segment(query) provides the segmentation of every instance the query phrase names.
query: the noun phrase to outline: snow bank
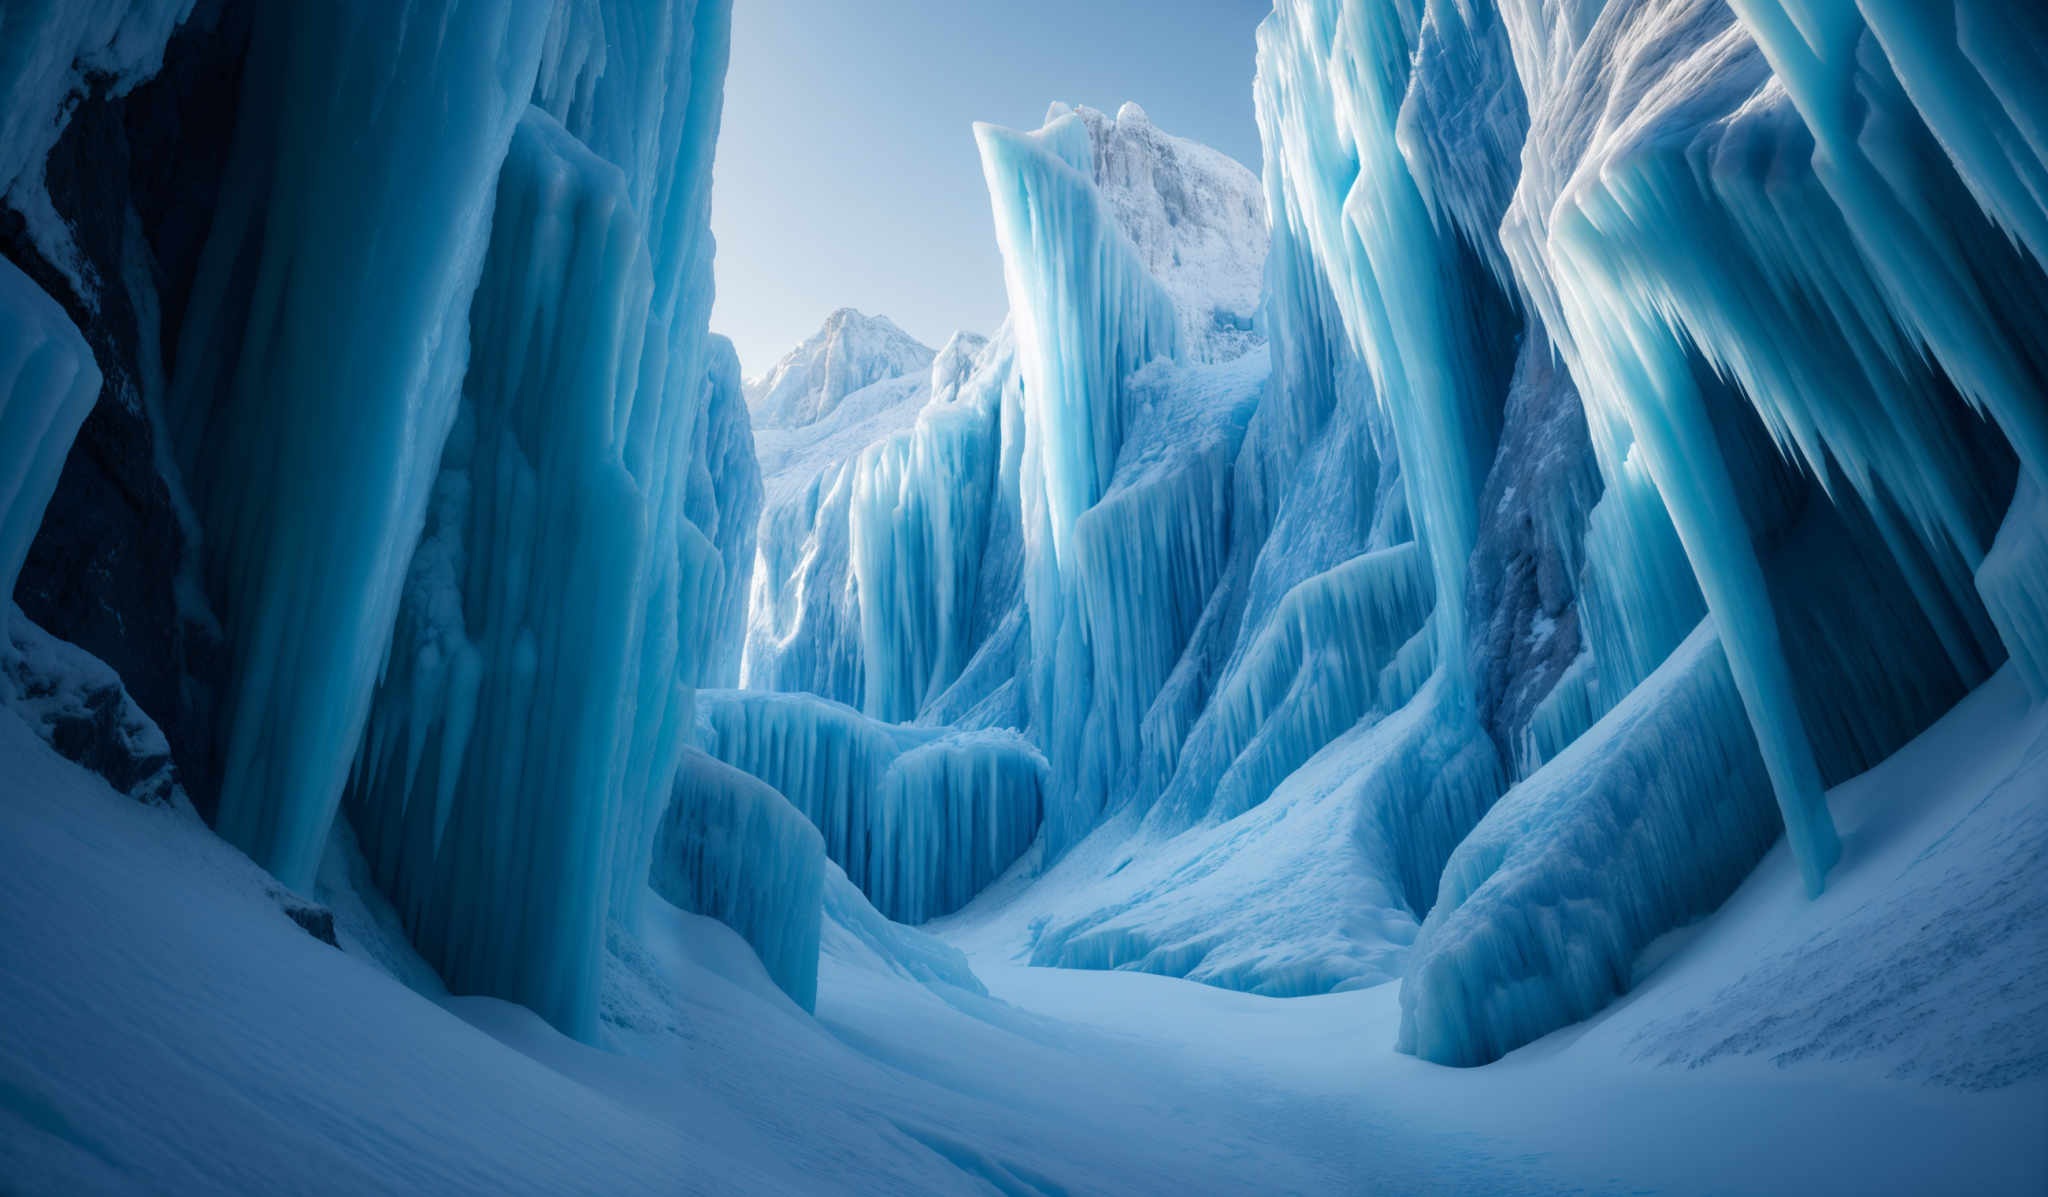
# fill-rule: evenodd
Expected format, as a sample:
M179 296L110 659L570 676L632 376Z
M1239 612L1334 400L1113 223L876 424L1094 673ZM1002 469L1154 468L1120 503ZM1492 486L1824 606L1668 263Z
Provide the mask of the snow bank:
M826 858L820 833L776 791L752 777L693 750L685 755L672 800L656 834L650 878L652 889L681 909L715 918L738 932L754 949L778 987L807 1012L815 1008L820 927L826 881Z

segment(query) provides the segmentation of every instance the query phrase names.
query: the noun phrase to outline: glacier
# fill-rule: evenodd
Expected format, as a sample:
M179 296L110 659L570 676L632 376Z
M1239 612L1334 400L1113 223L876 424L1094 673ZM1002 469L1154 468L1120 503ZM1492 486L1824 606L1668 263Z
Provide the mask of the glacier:
M676 1160L714 1159L705 1186L1128 1191L1153 1183L1312 1190L1946 1182L1930 1161L1967 1159L1987 1189L2038 1187L2039 989L2048 545L2048 21L1998 0L1277 0L1254 39L1259 171L1122 108L1053 103L1035 131L959 120L959 166L980 175L1009 315L931 348L884 316L847 308L759 374L713 328L712 191L735 18L730 0L0 0L0 577L16 602L0 609L0 916L27 963L0 978L4 1168L63 1189L230 1186L320 1161L350 1187L673 1187ZM1672 1139L1702 1111L1758 1134L1813 1133L1770 1172ZM276 1138L240 1174L181 1146L246 1141L243 1109Z
M127 216L126 260L72 271L65 246L30 238L78 304L124 301L139 333L96 340L91 352L143 353L118 375L151 474L195 562L176 605L219 673L174 675L176 749L217 829L291 888L309 893L340 810L413 942L453 989L518 999L577 1037L595 1037L607 925L634 919L692 727L695 688L735 683L761 489L737 359L707 328L711 297L709 185L729 35L729 5L641 1L504 4L396 0L234 13L174 5L9 11L9 89L23 114L8 143L26 180L80 90L114 103L148 82L168 54L247 54L216 161L218 201L188 224ZM51 441L11 474L10 582L98 382L83 344L63 384L64 350L17 338L30 368L8 413ZM49 312L24 307L8 329L49 342ZM322 151L345 126L362 150L344 159Z
M1237 198L1240 179L1181 149L1133 105L1113 117L1056 103L1038 132L977 128L1012 310L977 370L986 372L971 450L942 455L931 439L962 393L908 381L806 440L849 464L793 472L788 501L764 524L749 657L748 687L825 694L882 719L1019 730L1044 752L1052 778L1030 873L957 919L1038 964L1167 972L1264 993L1322 992L1405 975L1403 1046L1441 1062L1482 1063L1614 1000L1650 942L1716 908L1783 830L1814 894L1841 850L1820 794L1885 758L2013 656L2032 670L2041 563L2025 442L2044 376L2019 347L2040 270L2020 249L2027 214L2002 211L2030 175L2024 140L1933 130L1957 114L1910 91L2007 88L1981 53L1943 59L1888 6L1791 6L1789 22L1704 2L1360 5L1282 2L1260 30L1256 100L1267 152L1260 234L1217 212L1158 218L1187 191ZM1271 835L1265 802L1349 809L1359 848L1332 856ZM1878 200L1957 205L1923 263L1886 262L1902 232ZM1334 909L1319 929L1240 871L1331 878ZM1204 338L1241 307L1248 264L1264 259L1248 338ZM1837 39L1832 62L1785 66L1815 21ZM1960 295L1947 315L1914 305L1937 262ZM1612 874L1571 903L1551 896L1588 859ZM1881 122L1889 141L1826 131L1824 119ZM1264 248L1182 266L1218 237ZM1895 144L1919 159L1837 166ZM980 615L963 623L959 594L981 586ZM907 575L936 585L874 592Z

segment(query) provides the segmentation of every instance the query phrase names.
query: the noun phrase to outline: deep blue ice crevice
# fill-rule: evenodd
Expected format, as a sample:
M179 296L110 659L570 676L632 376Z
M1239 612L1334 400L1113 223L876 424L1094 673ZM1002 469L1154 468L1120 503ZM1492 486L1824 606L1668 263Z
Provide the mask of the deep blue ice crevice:
M1160 818L1172 822L1233 815L1256 805L1326 744L1370 714L1397 710L1415 693L1434 660L1428 653L1402 655L1402 649L1423 629L1434 595L1420 546L1411 543L1359 556L1299 583L1286 594L1243 650L1189 735L1172 782L1160 801Z
M776 985L807 1012L815 1009L821 924L828 865L820 832L781 795L762 781L691 749L678 771L673 798L658 829L649 878L652 890L682 909L715 918L737 931L754 949Z
M808 695L706 690L700 712L703 745L710 754L766 782L789 799L823 834L826 852L884 915L915 924L959 908L1018 859L1038 834L1046 779L1045 758L1017 733L997 730L965 732L873 721L850 707Z

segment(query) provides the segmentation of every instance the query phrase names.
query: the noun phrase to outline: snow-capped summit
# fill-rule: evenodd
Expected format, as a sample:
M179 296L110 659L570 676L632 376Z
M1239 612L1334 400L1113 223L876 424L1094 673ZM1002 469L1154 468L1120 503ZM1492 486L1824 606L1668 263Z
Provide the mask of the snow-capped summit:
M1089 107L1054 104L1047 122L1072 113L1084 123L1093 145L1095 182L1119 224L1138 248L1142 266L1167 289L1180 312L1184 343L1198 361L1227 361L1262 341L1251 325L1259 300L1270 239L1262 184L1252 171L1214 148L1161 131L1136 102L1123 103L1114 118Z
M850 307L833 311L819 331L780 360L763 375L746 383L745 396L757 427L795 427L812 423L833 411L846 396L873 384L926 370L937 354L884 317L866 315Z

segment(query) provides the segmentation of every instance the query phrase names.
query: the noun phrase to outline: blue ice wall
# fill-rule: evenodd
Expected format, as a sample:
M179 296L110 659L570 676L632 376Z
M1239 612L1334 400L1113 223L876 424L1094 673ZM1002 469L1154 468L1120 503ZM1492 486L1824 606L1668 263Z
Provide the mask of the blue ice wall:
M471 363L354 779L350 808L376 876L452 989L518 999L580 1038L595 1035L597 989L606 920L630 915L646 885L657 822L670 809L696 685L732 681L760 487L732 348L703 334L710 299L704 173L715 128L728 13L722 7L617 4L555 18L535 96L519 126L499 180L489 253L471 311Z
M1088 621L1103 605L1084 598L1082 578L1089 570L1080 521L1106 495L1135 412L1129 377L1147 362L1176 352L1179 314L1164 287L1144 269L1132 244L1101 200L1092 176L1094 150L1081 118L1056 108L1046 126L1034 134L976 125L1004 266L1023 394L1020 494L1032 659L1027 684L1034 724L1052 767L1055 793L1046 810L1048 852L1055 857L1092 826L1127 758L1120 751L1172 660L1153 653L1144 664L1147 676L1099 675L1094 646L1102 632ZM1098 593L1125 580L1123 576L1097 578ZM1177 609L1201 603L1198 591ZM1128 544L1139 552L1167 545Z
M784 795L823 832L826 853L884 915L915 924L957 909L1010 866L1038 834L1047 779L1044 758L1017 733L1002 731L955 731L875 722L849 707L809 695L706 691L702 715L705 749L712 755L760 779Z
M468 319L489 233L493 187L537 73L548 10L535 0L504 4L467 0L320 1L262 6L256 16L236 145L182 335L170 406L172 441L205 532L206 576L232 655L216 736L223 771L217 829L292 887L309 885L368 714L369 703L468 363Z
M472 310L473 355L455 432L449 441L363 752L351 813L380 883L396 895L417 943L455 991L508 996L581 1033L592 1033L613 838L625 816L619 730L625 721L641 562L649 555L646 502L624 465L618 412L629 403L650 288L644 244L618 168L598 158L542 111L531 110L517 131L501 176L489 254Z
M257 5L233 153L180 336L166 422L203 534L204 582L222 618L228 669L214 745L224 771L218 829L291 886L308 884L345 788L375 874L451 987L521 1000L573 1035L595 1035L597 967L605 923L644 893L654 826L668 806L696 684L731 681L760 487L731 351L710 341L709 178L729 35L729 5L668 0L385 0L348 4ZM114 57L149 57L104 29Z
M1604 490L1585 528L1576 612L1586 647L1534 709L1514 758L1528 778L1487 815L1447 867L1437 908L1418 936L1404 993L1403 1048L1449 1063L1478 1063L1597 1008L1625 987L1642 943L1718 903L1777 832L1776 820L1745 798L1761 777L1742 763L1754 743L1810 887L1818 887L1834 849L1820 787L1869 766L1929 722L2010 651L2025 658L2035 573L2030 492L2013 484L2044 389L2035 350L2040 266L2018 254L1994 176L2024 170L2031 151L2013 141L1978 176L1932 127L1958 115L1952 97L1996 90L1972 74L1940 101L1901 82L1916 71L1953 71L1988 25L2022 42L2039 31L1996 6L1915 6L1918 36L1897 67L1852 4L1735 4L1741 23L1718 5L1674 2L1535 5L1428 6L1443 58L1475 65L1483 99L1511 61L1529 112L1517 186L1498 234L1521 301L1552 337L1582 396ZM1483 151L1501 123L1424 88L1431 52L1418 57L1403 129L1411 160L1458 184L1436 206L1469 237L1473 188L1492 176L1441 151L1444 137ZM1727 682L1675 681L1671 648L1703 601L1715 612ZM1656 749L1640 730L1683 714L1691 739ZM2026 101L2007 89L1986 128L2004 128ZM1581 727L1619 701L1614 713L1572 748ZM1893 6L1874 4L1872 22L1899 21ZM1451 43L1493 37L1505 47Z

